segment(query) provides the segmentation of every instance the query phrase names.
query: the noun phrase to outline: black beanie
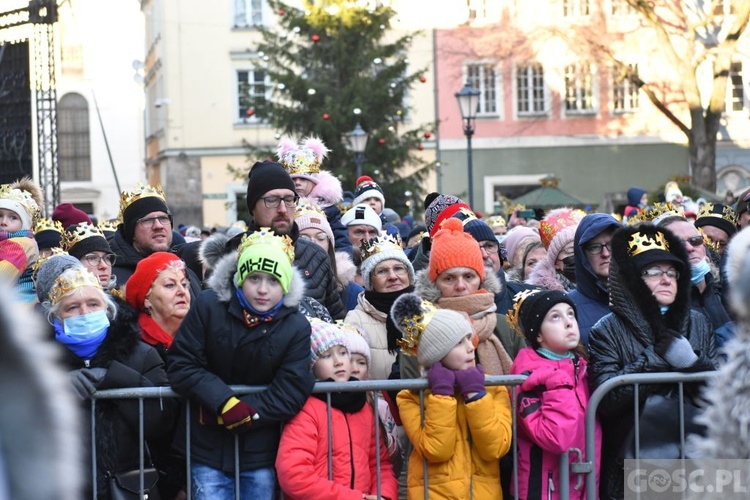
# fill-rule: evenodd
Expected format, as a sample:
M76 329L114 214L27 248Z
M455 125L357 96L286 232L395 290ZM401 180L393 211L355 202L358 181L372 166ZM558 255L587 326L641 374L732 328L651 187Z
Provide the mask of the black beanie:
M61 233L55 230L49 229L34 234L34 239L36 240L39 250L49 249L56 247L60 247L61 241Z
M540 332L542 324L546 315L552 307L559 303L563 302L569 304L573 309L577 317L577 311L574 303L565 292L557 290L552 291L544 291L528 295L522 302L518 316L518 320L526 338L530 345L534 347L538 347L537 338Z
M79 241L67 250L69 254L80 260L85 255L94 251L101 251L108 254L113 252L112 251L105 237L97 235L93 235Z
M293 180L281 164L276 162L266 160L261 162L256 162L250 170L248 178L247 198L246 199L248 211L252 214L254 207L259 199L268 192L275 189L288 189L295 193L295 185Z
M136 222L150 213L158 211L164 212L170 214L169 210L164 200L156 196L146 196L135 201L124 210L123 217L123 235L127 243L132 244Z

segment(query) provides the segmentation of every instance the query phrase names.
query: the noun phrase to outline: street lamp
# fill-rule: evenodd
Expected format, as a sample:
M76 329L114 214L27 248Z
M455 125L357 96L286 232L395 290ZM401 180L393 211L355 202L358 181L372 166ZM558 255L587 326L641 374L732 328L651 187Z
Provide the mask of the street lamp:
M413 194L410 190L406 190L403 195L407 198L405 203L408 209L408 215L413 218L413 207L412 194Z
M472 136L474 132L474 126L477 113L480 93L477 89L467 82L460 91L455 94L463 122L463 130L467 140L468 178L468 191L469 205L473 208L473 175L472 152Z
M353 131L348 134L350 147L355 154L356 172L356 176L357 180L361 176L362 168L365 159L364 154L368 137L367 133L363 130L359 123L357 123Z

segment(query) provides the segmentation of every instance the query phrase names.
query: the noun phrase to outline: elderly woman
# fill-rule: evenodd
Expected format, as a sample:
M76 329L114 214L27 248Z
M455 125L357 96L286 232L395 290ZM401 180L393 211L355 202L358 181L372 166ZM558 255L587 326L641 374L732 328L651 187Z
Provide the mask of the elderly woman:
M98 279L81 265L71 265L65 258L54 256L43 263L38 273L37 288L38 296L54 329L54 339L64 347L64 362L70 369L70 379L76 391L82 398L86 398L98 390L122 388L169 386L163 362L154 349L140 341L135 313L130 307L104 292ZM96 489L98 498L110 498L107 476L139 468L139 405L137 400L107 400L96 403ZM174 405L170 400L145 400L144 405L144 430L146 438L161 435L171 424ZM83 436L89 437L89 425L82 425ZM92 414L88 411L83 413L88 417Z
M97 277L102 287L106 290L114 289L117 285L112 269L115 262L115 256L101 230L95 225L86 222L82 222L66 229L61 238L61 247L71 255L79 260L87 270Z
M368 378L375 380L388 379L398 354L397 340L403 337L391 318L390 311L396 299L403 294L414 290L414 270L402 247L399 235L386 235L371 239L368 243L363 243L360 254L362 259L361 270L365 291L358 296L356 308L347 314L345 322L361 328L368 334L372 361Z
M690 267L686 250L681 240L670 231L647 224L618 229L613 235L609 279L611 313L605 316L591 329L589 343L592 390L613 377L627 374L665 372L694 372L714 369L716 361L715 342L708 319L690 308ZM634 426L634 385L624 385L610 391L599 406L599 413L604 431L603 436L601 489L603 498L623 498L623 449ZM649 395L667 393L674 388L667 385L645 385L639 391L641 409ZM679 417L675 413L674 420L662 422L665 433L677 426Z
M185 263L176 255L166 252L156 252L139 261L132 276L128 279L125 289L126 301L139 313L138 320L143 340L157 349L163 359L166 359L166 351L171 345L176 332L190 308L191 298Z

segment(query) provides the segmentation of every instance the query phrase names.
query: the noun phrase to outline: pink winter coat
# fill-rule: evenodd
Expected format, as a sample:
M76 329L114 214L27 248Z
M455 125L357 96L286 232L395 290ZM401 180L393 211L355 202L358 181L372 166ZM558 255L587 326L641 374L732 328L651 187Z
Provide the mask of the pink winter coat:
M588 383L587 362L579 357L557 361L544 358L531 347L526 347L520 351L514 361L511 372L515 374L526 374L530 376L521 385L517 393L518 460L516 464L518 475L518 493L515 497L521 499L560 499L559 484L559 457L571 448L578 448L585 455L585 415L590 393ZM584 480L576 491L578 476L570 473L570 499L586 498ZM597 420L596 437L597 491L600 466L599 461L601 445L601 429ZM570 454L570 462L577 461L578 455Z
M377 494L376 454L374 412L368 403L357 413L344 413L336 408L331 408L332 428L332 446L333 480L328 480L328 429L326 403L312 395L298 414L289 421L284 428L280 442L276 464L278 481L287 499L321 500L342 499L361 500L364 494L373 495ZM381 433L380 457L381 497L395 500L398 496L397 483Z

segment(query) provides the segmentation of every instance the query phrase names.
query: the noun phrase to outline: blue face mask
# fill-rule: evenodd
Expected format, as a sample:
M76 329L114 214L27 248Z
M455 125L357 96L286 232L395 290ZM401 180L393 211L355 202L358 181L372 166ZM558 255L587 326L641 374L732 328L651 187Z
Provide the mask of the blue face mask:
M697 285L701 282L706 275L710 272L710 266L706 260L702 260L695 264L691 265L691 280L692 284Z
M106 314L106 310L102 310L77 316L67 318L63 320L63 329L65 334L75 339L84 340L98 336L110 326L110 322Z

